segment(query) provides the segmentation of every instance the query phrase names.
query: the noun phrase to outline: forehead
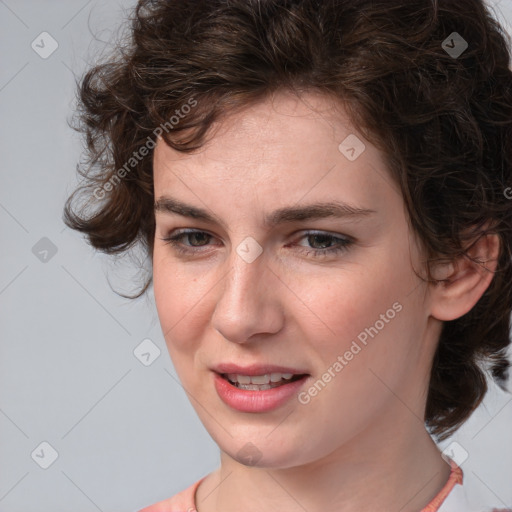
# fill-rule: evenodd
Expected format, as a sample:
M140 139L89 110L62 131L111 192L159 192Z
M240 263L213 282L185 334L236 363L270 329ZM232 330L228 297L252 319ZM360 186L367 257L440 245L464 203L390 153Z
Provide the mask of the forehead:
M217 156L223 160L236 159L242 150L249 149L253 160L261 159L271 148L297 147L300 142L307 142L303 149L314 156L318 141L311 138L315 132L327 143L335 143L340 136L354 131L342 106L329 97L318 93L306 93L298 97L290 92L283 91L274 94L264 100L233 113L228 113L212 125L209 132L210 140L199 150L191 154L175 152L175 160L186 160L188 156L197 156L199 160L203 154L211 158ZM156 153L160 153L164 144L160 138ZM166 152L166 159L171 158L171 152ZM248 148L251 142L257 143Z
M298 97L294 94L282 92L224 118L212 126L207 143L197 151L187 154L169 148L162 140L158 141L154 156L155 197L168 190L177 190L191 200L195 196L235 193L246 196L257 194L262 198L283 199L283 204L298 200L307 193L311 198L346 195L348 202L354 203L370 196L382 195L383 178L389 182L381 153L355 129L342 105L332 98L318 93L309 93ZM356 150L356 159L348 158L343 143L347 140Z

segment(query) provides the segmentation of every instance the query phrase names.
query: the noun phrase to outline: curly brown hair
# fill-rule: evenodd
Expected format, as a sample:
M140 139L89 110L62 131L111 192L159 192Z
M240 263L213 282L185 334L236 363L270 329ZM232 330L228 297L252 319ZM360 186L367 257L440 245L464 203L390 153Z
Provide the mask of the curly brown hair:
M431 433L441 441L454 432L481 402L487 390L487 371L504 390L510 364L505 354L510 341L510 315L512 306L512 74L510 67L510 39L481 0L206 0L140 0L131 14L131 36L117 46L113 54L87 71L78 84L77 129L86 136L85 169L77 168L86 181L68 198L63 212L66 225L85 234L92 247L109 254L124 253L140 242L151 260L155 233L152 151L157 134L176 151L191 152L205 144L212 122L285 89L300 94L311 89L335 97L344 104L354 125L384 153L391 175L401 189L413 229L424 246L429 280L431 262L469 256L467 244L476 237L495 232L501 241L497 270L489 287L472 310L456 320L444 322L433 364L424 420ZM141 297L153 281L150 276L139 293L128 298ZM75 207L74 202L80 197L87 201Z

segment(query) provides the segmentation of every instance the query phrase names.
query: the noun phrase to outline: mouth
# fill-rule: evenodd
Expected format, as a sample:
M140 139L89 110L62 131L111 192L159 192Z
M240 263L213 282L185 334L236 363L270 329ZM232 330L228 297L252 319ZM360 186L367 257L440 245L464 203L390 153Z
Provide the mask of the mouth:
M263 366L241 367L231 365L216 369L213 373L214 377L213 381L215 389L220 399L233 410L249 413L265 413L275 410L289 402L299 393L301 388L306 384L311 375L300 370L293 370L289 368L272 366Z
M260 375L247 375L232 373L224 373L220 374L221 377L235 387L242 390L251 391L263 391L283 386L302 379L310 374L298 374L274 372Z
M255 363L244 366L232 363L223 363L212 367L214 377L213 381L215 389L220 399L232 409L240 412L257 413L269 412L283 406L295 397L311 377L304 367L279 366L275 364Z

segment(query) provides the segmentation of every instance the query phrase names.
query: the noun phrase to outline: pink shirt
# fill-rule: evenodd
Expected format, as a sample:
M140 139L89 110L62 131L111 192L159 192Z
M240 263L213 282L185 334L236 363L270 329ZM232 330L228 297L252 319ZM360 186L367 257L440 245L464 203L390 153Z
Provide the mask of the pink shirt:
M451 460L451 473L445 485L429 504L419 512L470 512L462 487L463 479L463 473L460 467ZM139 511L140 512L196 512L195 494L199 484L207 477L204 477L179 493L172 497L154 504ZM478 512L512 512L512 509L503 509L489 508Z

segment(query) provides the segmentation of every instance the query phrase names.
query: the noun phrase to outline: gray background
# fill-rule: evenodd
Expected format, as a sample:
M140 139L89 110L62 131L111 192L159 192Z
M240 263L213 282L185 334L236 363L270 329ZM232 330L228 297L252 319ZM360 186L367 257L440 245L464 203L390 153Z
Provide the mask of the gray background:
M108 257L93 252L79 234L66 228L61 220L63 202L76 184L75 168L81 154L81 140L67 125L74 103L74 81L105 47L134 1L38 0L0 0L1 65L0 70L1 167L0 210L1 239L0 300L1 321L0 364L0 512L56 512L133 511L175 494L218 466L218 450L198 419L176 377L165 346L150 288L147 299L132 302L117 296L108 285L107 274L115 288L126 293L135 290L125 286L137 277L127 260L114 266ZM493 387L484 403L455 437L441 444L443 449L455 441L469 454L462 466L476 502L512 507L512 397ZM134 349L147 338L162 352L148 367L134 356ZM45 30L58 42L58 49L45 59L30 47ZM512 0L492 1L511 33ZM41 467L52 454L41 442L48 442L59 456L46 470ZM51 40L47 38L40 52L51 50ZM58 252L44 254L50 243Z

